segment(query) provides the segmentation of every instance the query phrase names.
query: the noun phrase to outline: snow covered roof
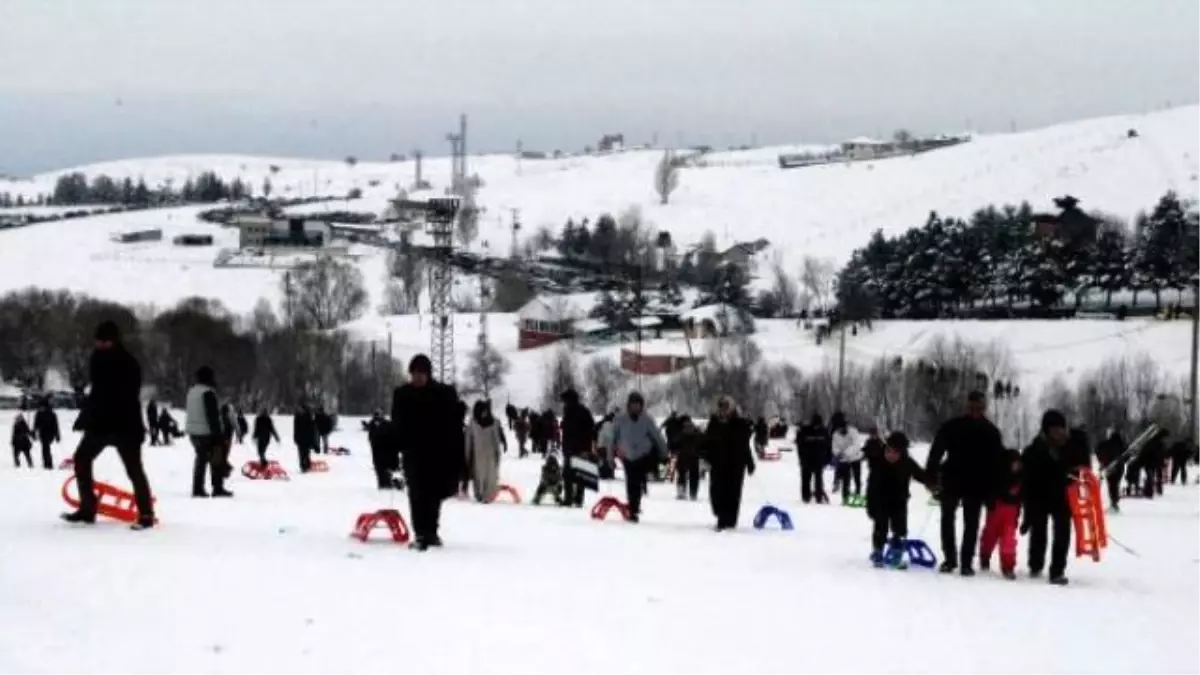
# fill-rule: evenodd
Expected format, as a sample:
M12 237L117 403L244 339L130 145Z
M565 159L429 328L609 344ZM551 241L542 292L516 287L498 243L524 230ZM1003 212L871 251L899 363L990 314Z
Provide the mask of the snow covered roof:
M681 320L697 322L708 320L727 330L737 330L743 328L742 315L734 306L721 303L716 303L695 308L681 315Z
M662 324L662 320L656 316L644 316L631 319L630 323L636 327L649 328L655 327Z
M577 320L572 323L572 329L578 333L593 333L603 331L609 327L605 322L598 319L592 319L586 318Z
M586 318L597 302L597 293L574 293L559 295L541 295L532 299L518 311L519 318L523 320L548 321L560 321Z
M2 382L0 382L0 398L20 398L22 395L22 390L16 386Z
M843 144L850 145L886 145L890 143L887 141L860 136L847 141Z

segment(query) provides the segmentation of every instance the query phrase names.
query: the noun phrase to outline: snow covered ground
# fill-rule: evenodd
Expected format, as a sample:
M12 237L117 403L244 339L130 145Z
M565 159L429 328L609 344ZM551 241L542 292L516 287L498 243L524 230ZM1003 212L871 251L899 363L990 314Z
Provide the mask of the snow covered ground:
M1023 578L1010 583L990 573L968 580L922 570L876 571L867 564L869 522L861 509L798 504L795 458L763 465L747 485L739 532L715 535L707 503L675 502L670 488L653 485L641 525L591 521L584 510L450 501L442 513L445 549L418 554L382 541L363 544L348 537L358 513L392 505L392 496L374 491L365 437L348 418L332 441L353 451L349 457L327 457L331 472L299 476L291 445L270 450L293 474L291 482L232 481L233 501L192 500L188 496L192 450L184 444L144 450L162 527L142 534L110 522L80 529L59 522L61 484L69 472L0 468L0 493L7 497L0 524L5 543L0 581L0 672L422 672L585 673L848 672L1195 672L1200 669L1194 638L1198 630L1198 487L1170 487L1161 501L1128 500L1109 531L1138 556L1110 547L1100 564L1072 558L1067 589ZM916 487L909 511L912 534L936 545L937 521L922 489ZM502 478L530 500L539 462L509 457L502 462ZM769 502L790 511L797 529L754 531L748 525L759 505ZM97 463L98 479L126 485L116 454L110 450ZM248 445L234 449L235 467L252 458ZM288 417L276 421L283 438L291 437ZM9 429L13 414L4 412L0 428ZM77 440L68 433L60 458ZM615 482L602 488L620 495L623 487Z

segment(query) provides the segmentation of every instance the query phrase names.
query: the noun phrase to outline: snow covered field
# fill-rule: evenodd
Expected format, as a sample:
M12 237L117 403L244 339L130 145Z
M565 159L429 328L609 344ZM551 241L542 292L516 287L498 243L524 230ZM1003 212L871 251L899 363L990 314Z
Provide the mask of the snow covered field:
M1024 578L1009 583L990 573L968 580L922 570L876 571L867 564L869 522L861 509L799 505L794 455L764 466L748 481L739 532L715 535L707 503L675 502L670 488L653 485L641 525L591 521L583 510L448 501L442 518L446 548L418 554L385 542L360 543L347 537L359 513L391 505L391 496L373 490L365 435L347 418L332 443L352 449L349 457L325 457L332 471L300 477L291 445L270 450L293 474L291 482L232 480L233 501L189 499L191 448L145 448L147 469L156 493L160 529L138 534L112 522L78 530L57 520L65 471L0 469L1 535L5 542L0 580L0 672L457 672L551 673L880 672L1196 672L1200 666L1194 638L1198 631L1198 487L1170 487L1162 501L1129 500L1109 531L1139 556L1110 547L1101 563L1071 559L1068 589ZM923 490L915 487L909 511L912 534L936 546L937 524ZM539 463L507 456L501 478L531 499ZM748 522L767 501L791 511L796 531L752 530ZM115 451L108 451L97 463L98 479L126 485ZM248 445L234 451L235 468L252 457ZM78 440L69 433L57 452L59 460ZM276 420L282 437L290 438L289 417ZM9 429L13 414L0 412L0 428ZM615 482L602 489L623 493Z

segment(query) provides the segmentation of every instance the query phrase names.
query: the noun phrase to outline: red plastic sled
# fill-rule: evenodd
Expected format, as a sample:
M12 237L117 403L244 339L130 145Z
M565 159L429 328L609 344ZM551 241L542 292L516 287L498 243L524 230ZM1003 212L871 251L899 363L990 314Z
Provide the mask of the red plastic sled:
M511 486L502 483L493 494L488 498L487 503L491 503L495 502L501 493L507 493L510 497L513 504L521 504L521 498L518 491Z
M58 469L63 470L73 470L74 466L73 458L66 458L59 464Z
M373 531L381 526L385 527L390 530L393 541L399 544L403 544L408 542L410 535L407 524L397 509L382 509L377 511L364 513L359 516L351 536L365 543Z
M243 476L253 480L265 479L290 480L290 477L284 468L276 461L268 461L265 467L260 463L251 461L244 464L241 471Z
M1100 561L1100 551L1108 545L1099 479L1090 469L1082 469L1079 478L1068 485L1068 499L1072 515L1077 557L1088 555L1095 561Z
M134 523L139 519L134 495L104 482L94 482L94 491L97 501L97 515L128 523ZM73 508L77 509L81 506L79 499L71 493L70 487L76 480L76 476L71 476L62 485L61 493L65 502Z
M328 463L323 460L312 460L310 464L310 472L322 473L329 471L329 467Z
M591 510L591 519L604 520L609 512L615 507L623 519L627 521L631 520L631 515L628 505L622 502L615 497L611 496L605 496L598 500Z

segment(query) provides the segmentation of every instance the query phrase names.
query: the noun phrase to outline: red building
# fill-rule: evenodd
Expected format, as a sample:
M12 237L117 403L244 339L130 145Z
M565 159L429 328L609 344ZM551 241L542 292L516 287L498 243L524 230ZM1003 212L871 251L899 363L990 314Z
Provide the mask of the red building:
M628 372L646 375L659 375L679 372L703 361L703 356L695 356L691 357L670 353L671 350L657 350L652 342L644 346L640 355L634 348L622 347L621 352L621 368Z

